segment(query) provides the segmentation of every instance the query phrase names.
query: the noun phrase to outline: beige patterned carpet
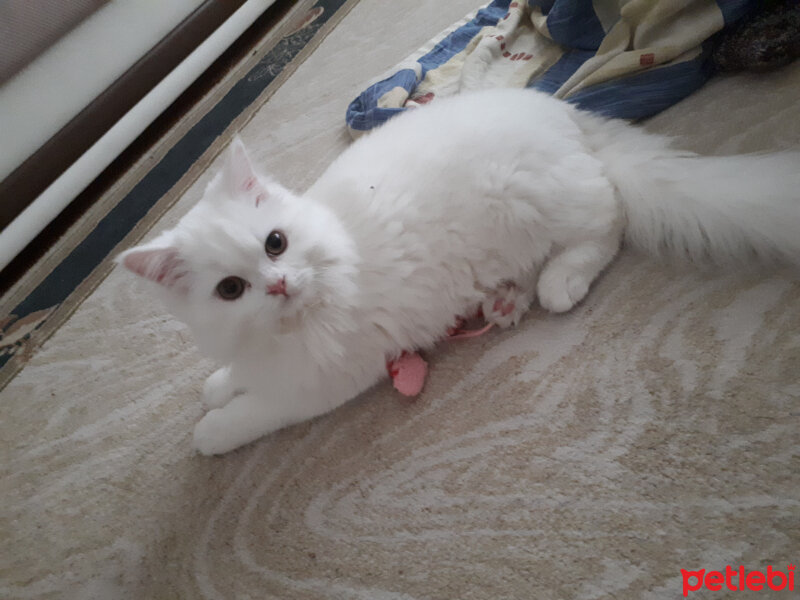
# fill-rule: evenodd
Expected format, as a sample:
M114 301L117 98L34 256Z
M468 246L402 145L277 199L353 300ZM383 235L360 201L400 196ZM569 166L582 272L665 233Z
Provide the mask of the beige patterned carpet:
M386 383L321 419L284 430L222 458L201 458L190 450L192 426L203 413L198 398L203 379L214 366L197 355L186 333L124 271L114 271L1 394L0 598L50 599L183 598L399 600L681 598L681 569L778 568L800 561L800 290L796 274L726 274L683 272L625 252L576 311L559 317L534 309L517 329L444 345L431 355L428 387L416 402L403 401ZM345 106L369 78L392 65L474 7L472 0L420 3L415 10L383 0L362 0L241 133L259 160L287 185L304 189L348 141L342 122ZM689 149L724 153L800 146L800 63L777 73L719 79L646 125L649 129L676 134ZM172 223L196 201L209 176L203 175L158 227ZM697 598L791 598L792 592L720 592L692 593ZM375 23L392 24L396 43L371 47Z

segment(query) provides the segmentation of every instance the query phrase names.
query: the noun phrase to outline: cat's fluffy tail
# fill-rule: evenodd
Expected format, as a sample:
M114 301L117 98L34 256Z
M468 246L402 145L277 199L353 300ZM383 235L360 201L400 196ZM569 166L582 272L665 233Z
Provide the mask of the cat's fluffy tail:
M711 260L718 263L756 259L787 262L800 266L800 152L787 152L716 157L706 157L670 148L670 139L648 134L623 122L590 118L582 124L596 153L606 165L608 175L619 191L627 221L625 237L627 242L653 254L684 258L699 262Z

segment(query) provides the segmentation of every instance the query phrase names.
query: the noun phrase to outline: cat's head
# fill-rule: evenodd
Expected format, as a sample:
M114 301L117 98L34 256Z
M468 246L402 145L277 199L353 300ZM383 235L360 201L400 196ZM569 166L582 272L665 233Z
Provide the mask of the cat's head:
M124 252L117 260L129 270L151 282L171 313L190 327L202 351L221 360L230 359L250 338L294 332L327 307L350 303L354 300L357 256L354 246L339 220L329 209L302 196L296 195L254 171L243 144L237 138L232 145L225 165L208 186L201 201L185 215L175 228L164 232L151 242Z

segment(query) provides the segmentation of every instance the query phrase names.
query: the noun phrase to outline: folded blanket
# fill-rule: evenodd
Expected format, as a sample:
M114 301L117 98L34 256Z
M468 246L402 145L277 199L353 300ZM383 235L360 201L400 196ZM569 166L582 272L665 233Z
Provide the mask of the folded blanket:
M371 129L407 108L429 102L436 97L492 87L532 87L607 116L634 119L650 116L668 107L702 86L712 74L710 55L713 35L757 6L758 0L541 0L514 1L495 0L441 34L365 90L350 105L345 118L352 135Z

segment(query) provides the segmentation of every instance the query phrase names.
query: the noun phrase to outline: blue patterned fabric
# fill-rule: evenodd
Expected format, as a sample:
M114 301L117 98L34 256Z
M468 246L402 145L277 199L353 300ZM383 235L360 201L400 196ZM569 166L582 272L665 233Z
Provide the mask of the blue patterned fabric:
M396 114L405 110L403 107L387 108L380 107L379 100L389 91L397 87L401 87L411 93L430 70L440 67L466 48L467 44L485 27L495 25L506 13L511 0L496 0L477 12L474 18L439 41L432 50L417 60L419 70L403 69L370 87L351 103L347 110L346 122L351 129L367 130L387 120Z
M365 90L347 108L346 123L354 134L373 128L410 107L433 100L437 95L447 95L481 87L531 87L557 96L586 109L611 117L638 119L654 115L701 87L713 75L709 59L712 35L737 20L758 4L758 0L663 0L649 3L614 0L530 0L526 3L507 0L494 0L453 30L432 41L430 50L407 62Z

